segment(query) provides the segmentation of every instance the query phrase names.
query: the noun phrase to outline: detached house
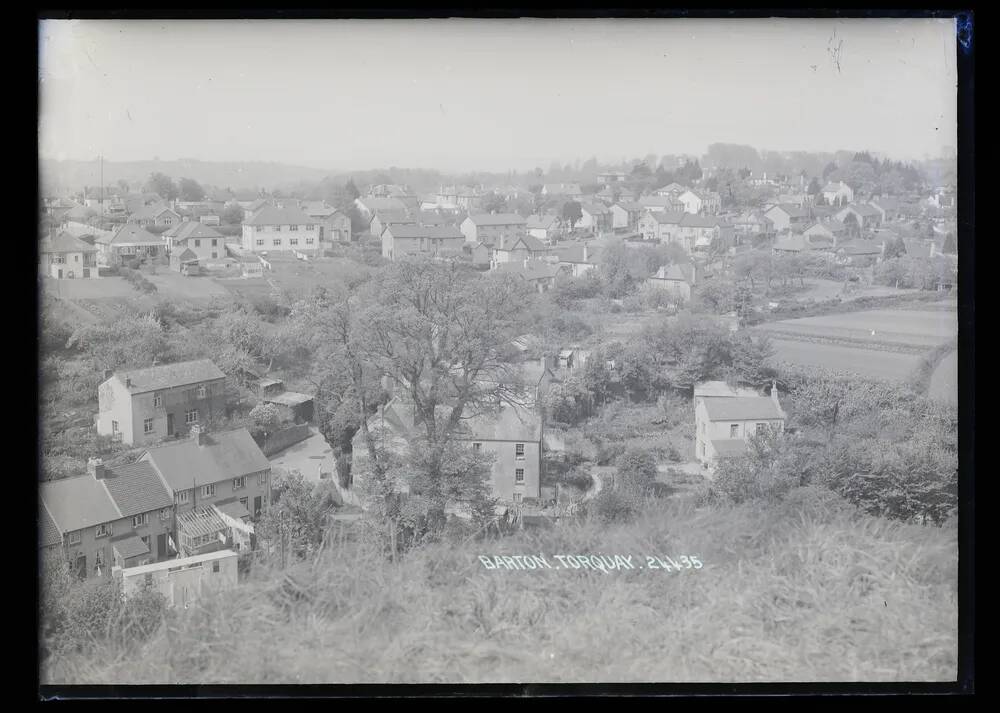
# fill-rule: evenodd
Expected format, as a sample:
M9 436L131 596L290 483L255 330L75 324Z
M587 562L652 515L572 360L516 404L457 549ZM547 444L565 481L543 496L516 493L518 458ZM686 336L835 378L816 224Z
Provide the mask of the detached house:
M836 218L845 224L849 219L849 215L853 217L862 232L871 231L878 227L881 223L882 213L871 205L863 204L850 204L836 214Z
M638 202L621 202L613 204L610 209L612 216L612 230L618 230L637 231L638 223L644 209Z
M827 205L841 205L849 203L854 200L854 192L852 188L842 181L837 182L831 182L825 185L821 192Z
M110 577L113 566L128 567L166 560L177 552L170 544L174 537L173 496L150 464L140 462L111 468L95 457L88 461L88 474L40 483L42 545L44 549L59 551L79 578Z
M808 224L810 218L810 214L808 209L788 204L777 204L765 211L764 216L768 218L773 224L775 233L779 234L788 231L803 227Z
M41 274L58 279L98 278L97 255L98 249L65 231L60 231L54 235L44 238L39 247Z
M674 242L679 242L689 254L696 250L709 248L722 235L722 228L717 218L686 213L682 217L678 225L677 235Z
M115 266L132 259L154 258L164 253L165 241L159 236L153 235L137 224L124 224L116 231L98 236L95 240L95 246L98 250L98 260L102 265Z
M527 219L513 213L503 214L475 214L468 217L461 223L460 230L465 236L467 242L475 244L481 242L499 249L526 235Z
M553 215L530 215L526 221L526 229L528 235L543 241L550 241L556 238L561 232L560 222L559 218Z
M653 211L647 210L639 219L637 227L644 240L658 241L665 243L674 242L679 233L681 221L686 214L682 212Z
M166 249L168 253L191 251L197 260L212 260L226 257L226 252L224 243L225 239L221 233L208 226L196 221L186 221L164 232L162 236L166 244Z
M98 390L99 410L96 421L97 431L100 435L110 436L130 445L152 443L188 430L192 425L224 412L226 405L225 374L209 359L175 363L109 374Z
M654 289L661 289L673 295L685 303L690 301L692 289L696 281L696 270L693 265L686 263L661 266L655 274L647 279L647 284Z
M608 207L599 203L584 203L581 207L581 212L582 216L576 227L583 230L588 230L598 233L611 232L612 228L612 213Z
M685 212L685 205L673 195L669 194L662 196L644 196L638 199L639 205L645 210L653 212L674 212L676 213Z
M580 185L575 183L556 183L552 184L544 184L541 190L541 195L551 197L558 196L579 201L583 194Z
M259 209L252 217L243 223L242 248L248 252L291 251L314 252L320 248L318 240L320 233L316 219L310 217L297 207L287 205L280 207L268 204Z
M523 279L539 292L544 292L551 288L560 270L559 265L547 261L526 259L521 262L510 262L495 264L494 269L499 272L509 273Z
M127 223L133 223L137 225L145 227L152 226L162 227L175 225L181 222L182 218L177 212L164 205L159 205L145 206L130 214L127 219Z
M554 247L547 258L551 262L557 262L560 270L574 277L580 277L589 272L598 268L598 251L586 243L581 244L558 246Z
M684 206L685 212L692 214L704 214L713 215L718 214L721 210L721 198L718 193L702 191L687 190L676 197Z
M706 467L714 466L718 458L746 453L746 441L754 435L763 433L770 429L779 432L784 430L786 415L780 405L776 386L772 385L770 396L719 396L705 396L695 399L696 439L696 458Z
M512 262L523 262L529 259L533 260L542 259L549 254L549 249L537 238L529 235L522 237L502 248L498 247L493 249L493 264Z
M390 227L407 226L414 226L418 225L418 220L410 215L408 211L390 210L377 210L373 215L369 225L369 232L376 237L381 237L386 229Z
M413 224L389 225L381 235L383 257L393 260L406 256L422 256L439 258L448 257L456 257L462 254L465 243L465 236L455 226L420 226Z

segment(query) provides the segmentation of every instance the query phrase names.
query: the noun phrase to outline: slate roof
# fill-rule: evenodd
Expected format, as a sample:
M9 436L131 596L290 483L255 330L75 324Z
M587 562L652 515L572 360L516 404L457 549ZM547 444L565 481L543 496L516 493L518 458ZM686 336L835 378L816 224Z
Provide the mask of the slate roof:
M424 226L412 224L394 224L386 228L392 238L421 238L448 239L465 238L464 234L455 226L449 225L432 225Z
M278 207L270 204L266 204L253 214L249 220L245 221L246 225L256 226L261 225L309 225L317 223L316 219L307 215L299 208L292 206Z
M651 279L677 281L691 283L693 270L692 266L688 264L675 264L677 263L666 266L661 266L657 272Z
M586 262L583 258L583 245L564 245L562 246L556 246L550 249L550 255L558 258L559 263L593 264L597 264L597 257L600 251L597 247L589 245L586 247L588 252Z
M682 212L666 211L662 211L658 212L650 212L649 214L658 224L679 225L683 221L684 216L688 214Z
M128 223L123 225L116 231L108 235L100 235L94 241L106 245L163 245L164 241L160 236L154 235L135 223Z
M198 383L211 380L225 378L225 374L210 359L202 359L162 365L135 370L115 373L111 378L118 378L122 384L126 384L126 379L130 379L132 385L128 387L130 393L135 394Z
M478 226L507 225L526 225L526 219L517 214L509 213L502 213L498 214L482 214L470 215L469 219Z
M767 211L779 209L786 213L790 217L794 217L801 218L809 216L809 211L793 204L777 204Z
M598 203L586 203L582 205L582 209L594 215L604 215L610 212L610 209L605 205Z
M97 248L81 240L77 237L65 231L60 231L54 236L48 236L41 241L39 249L41 253L66 253L70 252L91 253L96 252Z
M558 218L553 215L538 216L533 214L526 219L526 227L529 229L538 229L549 230L555 228L558 222Z
M559 271L558 265L554 265L540 260L528 260L526 267L523 261L516 261L503 263L499 263L495 271L518 275L529 281L555 277Z
M850 204L845 207L843 212L848 210L852 210L860 215L864 217L874 217L876 216L881 217L881 212L872 206L867 204Z
M473 441L487 441L540 442L542 433L540 420L531 411L507 405L497 414L488 414L478 415L463 421L461 425L461 438Z
M133 212L129 217L129 221L133 221L141 219L155 219L165 212L170 212L177 216L178 214L165 205L159 204L154 204L141 207Z
M46 547L61 544L62 540L61 532L52 517L43 503L40 508L39 537L39 543L40 547Z
M111 543L114 548L123 559L128 559L144 555L149 553L149 548L138 536L133 533L129 533L118 537L112 537Z
M217 239L225 237L221 233L204 224L199 221L185 221L164 232L163 236L172 238L176 242L181 242L192 238Z
M270 469L269 462L246 429L241 428L230 431L204 434L205 444L200 446L191 438L149 449L142 458L151 462L173 491L220 482Z
M662 207L667 208L681 204L674 196L654 196L643 196L638 199L638 203L644 207Z
M215 503L216 508L225 514L235 519L241 519L250 515L248 508L240 502L237 497L225 502Z
M173 496L167 489L154 469L149 463L141 461L133 464L110 468L110 476L102 481L124 518L173 506Z
M103 482L88 474L51 481L42 482L40 486L40 497L59 530L65 533L119 520L123 517Z
M720 226L717 218L706 216L697 215L685 213L681 219L679 224L683 227L702 228L712 228Z
M524 245L529 251L536 252L543 252L548 250L548 247L537 238L530 235L525 235L518 239L510 250L516 249L518 245Z
M374 212L386 210L407 210L406 204L398 198L382 198L370 197L360 199L360 201L370 212Z
M784 415L779 409L772 398L766 397L748 397L705 399L703 402L710 421L729 421L752 420L756 419L767 420L783 419Z

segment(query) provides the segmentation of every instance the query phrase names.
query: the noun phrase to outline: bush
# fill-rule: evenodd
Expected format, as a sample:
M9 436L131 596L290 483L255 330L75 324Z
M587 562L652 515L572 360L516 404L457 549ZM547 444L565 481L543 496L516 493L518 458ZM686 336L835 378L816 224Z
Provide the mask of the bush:
M629 522L635 518L640 511L642 503L635 495L625 489L612 488L604 489L584 505L585 514L589 517L594 517L605 524Z
M649 450L632 447L622 453L617 460L617 481L643 492L651 488L658 475L656 458Z

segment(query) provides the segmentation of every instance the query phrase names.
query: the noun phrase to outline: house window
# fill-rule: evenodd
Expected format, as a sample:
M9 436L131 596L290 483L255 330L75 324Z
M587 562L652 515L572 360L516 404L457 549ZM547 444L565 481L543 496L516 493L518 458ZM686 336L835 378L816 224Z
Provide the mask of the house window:
M737 438L738 436L739 427L738 424L732 424L730 427L730 438Z
M144 419L143 426L144 433L147 434L152 433L154 429L153 424L154 419L150 418L146 418L148 419Z
M298 244L298 239L296 238L290 238L288 243L292 246L297 246Z
M77 531L69 533L68 540L70 545L77 545L81 543L82 539L81 532Z
M100 549L95 552L95 568L104 565L104 549Z
M248 497L244 497L239 499L239 502L245 507L249 510L249 499Z
M514 493L513 496L513 502L518 503L522 502L522 493Z
M314 229L314 225L310 224L307 224L305 227L306 231L313 231Z
M148 524L148 520L147 513L143 513L132 517L132 524L133 528L141 527Z
M258 485L262 487L266 485L267 481L267 474L266 472L264 473L260 473L258 477Z
M310 237L305 239L307 245L311 245L314 244L315 239Z
M152 587L153 583L153 577L152 573L146 573L144 578L144 582L146 587Z
M202 385L197 388L197 398L205 398L207 394L207 389L206 385Z
M525 456L525 447L523 443L517 443L515 446L515 454L517 460L524 460Z
M158 408L162 407L162 397L160 394L156 394L155 396L154 394L154 408Z
M217 252L212 252L212 258L215 259L219 256L218 255Z
M276 238L272 240L272 242L273 246L280 247L281 245L281 240L280 238Z
M180 504L181 503L187 503L189 500L191 490L183 490L176 493L176 502Z
M482 442L474 442L473 445L473 449L478 452L481 451L482 446Z
M202 497L211 497L215 495L215 484L210 484L202 487Z
M233 479L233 491L238 490L246 487L246 477L244 476Z
M159 517L161 521L165 521L170 519L171 512L171 508L164 508L159 511Z
M290 225L289 228L289 230L293 232L297 232L298 230L298 225Z
M200 247L200 239L195 239L194 241L195 247Z
M218 560L214 560L212 564L212 569L213 573L219 573L220 571L220 563Z
M150 539L149 535L145 535L140 538L144 545L146 545L147 549L149 548L150 543Z
M524 483L524 469L516 469L515 474L515 483Z
M118 434L119 432L119 422L113 420L112 423L112 433L114 434Z
M185 412L185 424L191 424L198 422L198 409L194 409Z
M98 538L108 536L110 536L112 532L112 526L109 522L109 524L104 524L98 525L95 529L95 537Z
M755 423L755 433L759 435L764 433L767 427L767 423Z
M705 445L703 442L701 445L701 454L703 458L705 455Z
M264 246L264 240L262 239L257 239L256 241L256 245L259 246Z
M212 239L211 244L212 247L217 247L217 239Z

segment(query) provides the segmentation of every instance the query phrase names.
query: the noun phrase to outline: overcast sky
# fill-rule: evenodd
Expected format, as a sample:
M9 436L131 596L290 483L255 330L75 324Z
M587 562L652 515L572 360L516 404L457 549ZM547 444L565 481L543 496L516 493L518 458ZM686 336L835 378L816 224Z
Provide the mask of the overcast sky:
M521 170L595 156L603 160L678 153L702 154L712 142L740 143L771 150L869 149L900 158L936 157L957 145L955 36L953 20L678 20L121 21L46 21L40 24L40 150L43 157L89 160L103 152L107 160L177 159L278 161L343 171L394 166L458 170Z

